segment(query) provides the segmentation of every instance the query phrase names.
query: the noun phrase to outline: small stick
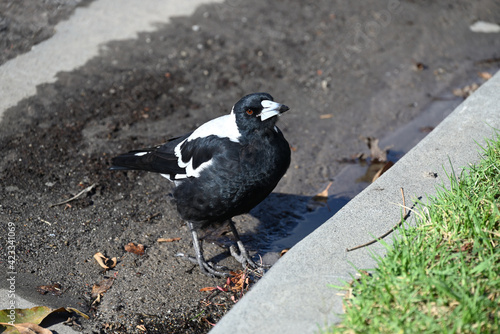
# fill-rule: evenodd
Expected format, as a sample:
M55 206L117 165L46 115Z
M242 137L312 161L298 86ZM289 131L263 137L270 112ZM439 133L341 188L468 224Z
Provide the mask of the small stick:
M354 248L346 248L346 252L348 252L361 248L368 246L375 243L389 235L389 234L393 232L402 224L403 220L407 217L407 213L406 209L404 192L403 188L400 188L402 196L404 213L403 216L396 225L395 225L388 231L379 237L367 243L353 247Z
M53 204L52 204L48 207L52 207L68 203L78 198L82 195L92 190L96 185L97 184L92 184L92 185L84 189L76 195L72 197L69 199Z
M161 214L161 212L159 212L154 214L153 214L148 217L141 222L143 223L148 222L150 221Z
M41 218L39 218L40 221L49 225L50 227L52 224L50 222Z

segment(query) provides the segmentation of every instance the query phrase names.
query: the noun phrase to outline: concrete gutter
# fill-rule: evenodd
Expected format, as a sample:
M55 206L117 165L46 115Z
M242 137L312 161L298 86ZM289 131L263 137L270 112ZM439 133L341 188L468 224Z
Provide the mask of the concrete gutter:
M267 274L219 322L210 332L211 334L230 333L314 333L327 323L332 324L341 321L343 295L328 285L344 285L356 272L355 268L366 269L376 265L370 254L384 254L384 248L379 244L349 252L346 249L369 241L391 229L400 220L401 210L397 203L402 203L400 188L404 187L407 206L420 196L425 204L427 196L436 194L436 187L449 184L445 171L450 174L453 168L458 174L463 167L480 160L479 146L493 136L494 128L500 129L500 71L495 76L484 84L426 137L380 178L348 203L335 215L295 246L269 270ZM429 176L429 172L437 173L437 178Z

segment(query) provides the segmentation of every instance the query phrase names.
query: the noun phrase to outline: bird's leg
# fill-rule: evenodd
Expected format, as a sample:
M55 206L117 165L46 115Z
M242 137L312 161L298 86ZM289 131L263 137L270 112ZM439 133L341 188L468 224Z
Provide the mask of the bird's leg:
M253 261L246 250L243 243L240 239L239 235L234 224L232 220L229 220L229 223L232 233L235 237L239 252L237 251L235 246L233 244L229 247L231 255L239 262L244 266L248 265L253 268L257 268L261 267Z
M178 253L176 256L185 258L194 263L198 264L202 273L209 276L214 277L225 277L229 276L227 273L221 272L215 269L221 270L225 267L213 265L212 263L207 263L204 258L202 246L197 233L192 223L191 222L187 222L188 227L191 233L193 241L193 247L195 251L196 258L191 257L186 255L182 253Z

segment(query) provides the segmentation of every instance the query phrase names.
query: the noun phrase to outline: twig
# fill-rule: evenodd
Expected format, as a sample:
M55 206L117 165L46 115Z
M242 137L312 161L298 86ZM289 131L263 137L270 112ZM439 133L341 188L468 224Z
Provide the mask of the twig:
M148 222L160 215L161 215L161 212L159 212L154 214L153 214L148 217L141 222L143 223Z
M92 184L92 185L84 189L76 195L68 199L61 202L55 203L56 204L52 204L48 207L52 207L68 203L78 198L82 195L92 190L96 185L97 184Z
M50 222L41 218L39 218L40 221L49 225L50 227L52 224Z
M379 237L367 243L353 247L354 248L346 248L346 252L348 252L361 248L368 246L375 243L384 238L396 230L402 223L405 218L406 220L407 214L405 200L404 192L403 188L400 188L402 196L403 205L404 213L402 218L400 218L399 222L395 225L388 231ZM410 212L412 211L411 207L410 209L409 208Z

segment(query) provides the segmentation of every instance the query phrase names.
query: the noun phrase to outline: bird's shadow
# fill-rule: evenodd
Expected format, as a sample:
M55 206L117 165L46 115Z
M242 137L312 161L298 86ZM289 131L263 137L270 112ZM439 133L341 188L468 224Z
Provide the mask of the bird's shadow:
M249 226L245 226L245 220L236 222L236 226L247 249L252 253L258 253L262 258L271 253L274 257L283 250L292 247L322 224L348 203L351 198L337 195L327 197L307 196L279 193L272 193L260 204L250 211L250 215L255 218ZM211 261L217 262L229 256L228 251L215 256ZM219 239L218 244L222 245L232 243L227 236L225 241Z
M260 221L254 233L247 233L242 238L247 241L250 247L263 252L278 252L284 249L290 248L316 229L342 208L351 199L346 197L334 195L328 197L310 196L306 196L278 193L273 193L249 213Z

